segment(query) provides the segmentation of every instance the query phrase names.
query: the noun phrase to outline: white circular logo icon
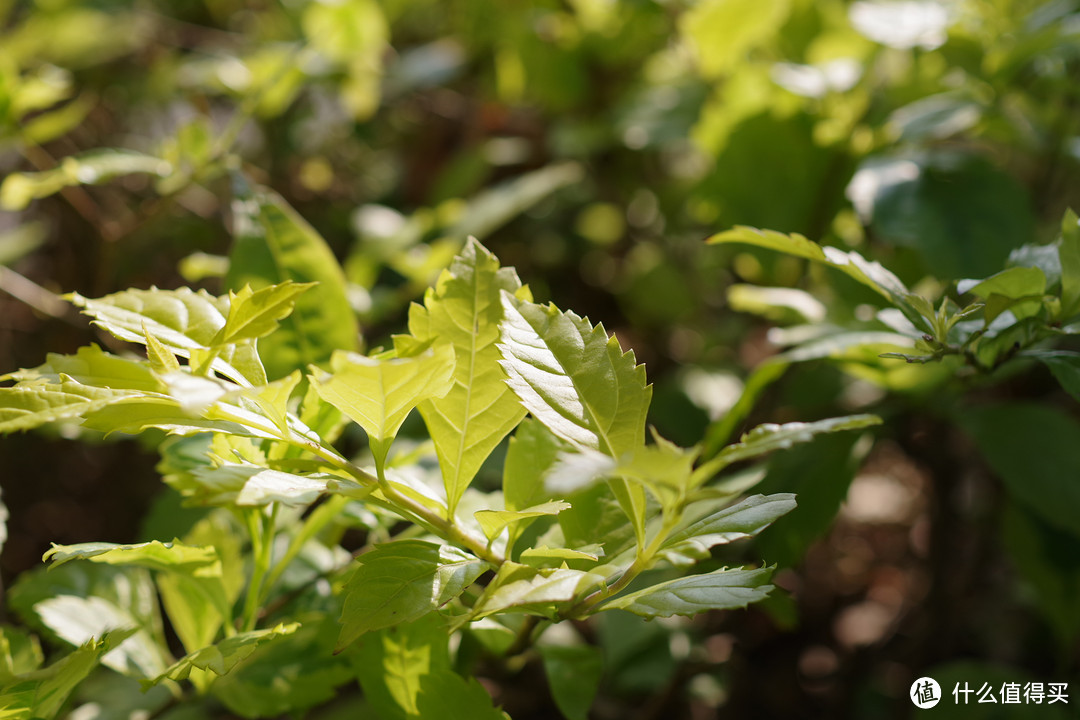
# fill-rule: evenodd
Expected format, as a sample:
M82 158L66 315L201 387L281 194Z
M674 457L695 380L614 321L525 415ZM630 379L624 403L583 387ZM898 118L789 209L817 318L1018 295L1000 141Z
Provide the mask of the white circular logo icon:
M928 677L922 677L915 681L911 686L909 695L914 705L921 709L926 709L934 707L938 704L942 697L940 685L932 678Z

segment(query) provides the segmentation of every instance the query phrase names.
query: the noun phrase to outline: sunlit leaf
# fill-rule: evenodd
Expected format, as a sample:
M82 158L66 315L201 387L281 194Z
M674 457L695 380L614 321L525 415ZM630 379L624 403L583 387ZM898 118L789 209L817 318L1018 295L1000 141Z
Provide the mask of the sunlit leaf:
M260 644L294 632L300 627L298 623L280 623L272 628L241 633L225 639L218 643L189 654L172 665L159 675L144 682L144 686L156 685L166 679L179 681L187 678L193 669L198 669L212 672L218 676L225 675L239 663L253 653Z
M133 565L153 570L176 571L208 576L222 574L217 552L211 547L193 547L175 540L168 543L157 541L125 545L100 542L83 543L76 545L54 545L43 556L43 561L52 561L55 567L73 560L85 560L113 565Z
M789 493L778 493L770 495L753 495L736 504L711 513L677 528L662 545L661 553L677 559L688 558L695 561L707 558L712 547L756 535L781 516L796 508L795 494Z
M346 585L346 598L341 620L342 626L338 647L344 647L366 632L413 621L443 605L459 595L489 567L487 563L450 546L441 546L418 540L403 540L378 546L360 557L360 564Z
M495 538L509 525L523 524L527 521L547 515L556 515L563 510L569 508L571 504L561 501L553 501L515 511L480 510L474 513L485 535L490 539Z
M340 410L365 430L380 464L384 461L390 444L409 412L424 400L445 395L453 384L454 350L450 344L441 344L414 357L378 360L353 353L336 352L331 361L332 374L316 372L311 377L320 396Z
M50 422L83 416L119 401L137 396L137 391L87 386L61 377L61 382L52 384L36 383L0 388L0 433L7 433L34 428Z
M556 435L569 442L615 457L643 445L645 420L651 397L651 387L646 384L644 368L636 364L633 352L623 352L616 338L608 336L603 326L595 326L571 312L561 312L553 305L544 306L518 301L504 292L503 299L505 318L501 325L501 363L509 378L508 383L528 410Z
M229 312L225 324L212 341L212 345L232 344L242 340L262 338L279 328L279 321L288 316L293 310L297 297L313 287L316 283L299 284L287 280L279 284L263 287L253 292L250 286L245 286L238 292L230 292Z
M51 195L69 186L84 184L100 184L125 175L145 173L162 177L172 172L173 168L169 163L159 158L128 150L110 149L100 149L64 158L58 167L40 172L16 173L7 176L0 186L0 207L9 211L23 210L32 200Z
M708 573L693 575L653 585L636 592L620 596L605 603L601 609L624 609L647 618L680 615L693 615L703 611L741 608L765 598L774 586L766 584L773 573L771 568L754 569L723 569Z
M357 350L359 331L355 315L347 300L344 275L331 250L321 236L279 196L268 189L250 186L244 178L238 175L234 177L234 240L226 281L227 287L238 290L248 285L257 291L267 286L291 282L299 284L314 282L318 284L297 297L291 315L281 321L281 329L260 342L270 378L275 379L311 365L325 366L334 350Z
M527 412L504 382L505 376L499 365L500 354L496 344L503 315L499 292L506 291L526 299L530 296L512 268L500 268L498 260L475 240L470 240L448 270L443 273L436 286L426 293L423 305L412 305L409 317L409 332L419 341L447 341L453 345L456 362L452 386L444 396L423 401L418 407L436 447L451 512L488 455L521 420Z
M483 596L474 607L472 617L476 618L510 610L550 614L556 605L572 600L581 593L597 585L601 580L600 576L587 572L565 568L543 570L507 561L503 565Z

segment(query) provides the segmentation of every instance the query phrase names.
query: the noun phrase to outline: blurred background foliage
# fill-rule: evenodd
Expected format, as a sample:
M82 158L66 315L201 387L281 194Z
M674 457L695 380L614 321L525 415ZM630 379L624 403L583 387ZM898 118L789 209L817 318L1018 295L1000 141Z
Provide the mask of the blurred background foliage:
M1069 497L1080 460L1062 460L1051 442L1034 453L992 416L996 400L1025 400L1033 427L1052 427L1068 445L1076 406L1043 368L1022 364L982 382L968 382L949 364L912 366L864 352L751 375L805 323L848 325L871 318L879 297L823 267L745 246L703 244L705 237L740 223L794 233L878 260L926 296L954 293L949 281L990 275L1021 245L1054 241L1065 209L1080 198L1080 3L1075 0L130 0L0 0L0 303L0 372L38 364L47 351L70 352L89 341L107 343L57 297L71 290L94 297L129 287L200 285L219 293L228 274L234 224L228 170L237 167L279 193L323 236L342 264L365 348L380 347L470 233L531 284L535 295L603 323L646 364L656 392L651 421L667 438L691 445L729 416L727 434L759 421L791 422L868 409L888 420L875 436L831 438L775 457L761 490L799 492L800 510L760 537L756 553L779 565L782 593L754 611L651 624L610 612L589 632L604 652L608 676L592 717L893 717L906 715L910 680L928 673L1076 681L1080 622L1080 538L1009 498L976 446L996 446ZM131 541L158 532L176 511L156 480L153 442L77 443L63 430L0 440L0 480L10 516L0 569L5 584L37 563L48 542ZM493 673L488 686L516 718L551 716L532 665L511 678Z

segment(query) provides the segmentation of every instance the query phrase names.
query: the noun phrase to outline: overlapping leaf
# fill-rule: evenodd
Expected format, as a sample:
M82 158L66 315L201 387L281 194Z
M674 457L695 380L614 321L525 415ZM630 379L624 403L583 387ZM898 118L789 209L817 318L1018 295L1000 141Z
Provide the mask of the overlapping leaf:
M299 628L299 623L280 623L272 628L241 633L225 639L218 643L201 649L187 655L166 669L163 673L144 682L144 686L156 685L166 679L177 680L187 679L193 669L208 671L220 676L227 673L256 650L260 644L294 632Z
M445 395L453 384L454 348L448 344L442 344L413 357L386 359L369 358L355 353L335 353L331 360L332 374L318 373L311 376L319 395L361 426L368 434L372 449L379 463L384 461L390 444L409 412L424 400Z
M413 305L408 319L411 336L422 342L447 341L453 345L456 362L452 387L443 397L424 400L419 407L437 451L451 512L488 455L527 413L505 383L505 376L499 365L500 354L496 344L503 315L500 293L504 291L524 300L531 297L512 268L500 268L498 259L471 238L448 270L443 272L436 286L427 291L423 305Z
M603 605L602 609L623 609L648 618L678 615L693 615L703 611L742 608L767 596L774 586L766 584L772 573L772 568L754 569L723 569L708 573L693 575L653 585L636 592L616 597Z
M595 326L571 312L561 312L553 305L543 306L519 301L504 292L502 299L505 316L501 326L501 363L509 378L508 384L528 410L557 436L576 445L617 457L644 444L645 421L651 397L651 387L646 384L644 368L636 364L632 350L624 353L614 337L609 338L602 325Z
M53 384L39 383L26 383L11 387L0 388L0 433L8 433L35 428L50 422L78 417L94 412L118 401L138 395L136 391L94 387L81 384L61 376L61 382Z
M364 633L415 620L443 605L459 595L489 567L487 563L452 547L416 540L403 540L378 546L360 557L360 564L345 587L346 597L341 621L342 627L338 647L344 647Z
M234 178L235 200L232 207L234 218L234 240L226 281L227 287L237 290L249 285L257 291L274 284L315 282L319 283L297 298L293 313L281 322L281 329L261 342L270 378L275 379L312 364L324 367L335 350L356 351L360 330L347 298L344 275L331 250L321 236L278 195L267 189L250 186L241 175Z
M709 550L714 546L753 536L796 507L795 495L791 493L779 493L770 495L753 495L734 505L718 510L676 529L663 544L660 552L670 560L677 562L688 560L692 562L709 557Z

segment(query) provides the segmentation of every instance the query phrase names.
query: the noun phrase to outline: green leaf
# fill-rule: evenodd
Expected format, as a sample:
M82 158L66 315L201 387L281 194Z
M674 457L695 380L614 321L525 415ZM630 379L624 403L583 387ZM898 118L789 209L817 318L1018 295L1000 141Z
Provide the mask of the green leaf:
M589 711L598 690L603 673L603 654L600 649L589 645L564 646L560 645L540 645L538 649L542 659L549 688L558 708L567 720L587 720Z
M341 479L336 476L326 474L300 475L265 468L255 465L229 463L218 467L196 469L189 475L193 482L182 489L182 493L193 501L202 504L223 506L260 507L276 502L291 507L306 507L327 491L327 481Z
M499 365L500 354L496 344L503 315L499 292L506 291L526 300L530 297L512 268L500 268L498 259L471 238L449 269L442 274L436 286L427 291L423 305L413 305L409 314L409 331L420 342L447 341L452 344L456 361L452 387L443 397L425 400L418 406L436 448L451 513L485 459L527 413L505 383L505 376Z
M893 245L912 248L921 254L928 269L944 278L985 277L999 270L1012 250L1034 239L1035 223L1029 194L1013 175L999 168L981 153L934 150L926 152L871 158L864 162L849 185L848 193L862 217L880 240Z
M1023 356L1035 357L1049 368L1060 385L1064 389L1076 399L1080 400L1080 354L1068 351L1038 350L1024 352Z
M315 372L310 378L322 399L338 408L367 432L372 449L380 466L384 463L389 446L409 412L424 400L445 395L453 385L454 349L450 344L441 344L413 358L375 359L352 353L336 352L331 359L332 374Z
M26 208L32 200L52 195L66 187L83 184L97 185L125 175L144 173L164 177L174 170L169 163L159 158L132 151L112 149L100 149L64 158L56 168L40 172L12 173L0 185L0 207L9 211L18 211Z
M507 720L507 716L492 705L492 698L476 678L464 678L456 673L448 670L431 673L421 678L417 700L417 717L422 719L438 717L442 720Z
M325 366L334 350L358 350L359 329L354 312L348 302L344 275L332 252L322 237L277 194L265 188L250 186L242 176L234 174L234 240L226 282L227 287L237 290L249 285L255 290L288 282L318 284L297 298L292 314L281 322L280 329L260 343L270 378L274 379L311 365Z
M373 632L363 637L352 660L365 696L383 720L402 720L420 717L418 699L424 678L439 672L451 672L448 648L449 635L441 617L436 614L429 614L414 622L398 625Z
M957 283L957 290L961 293L970 293L982 298L988 298L995 293L1011 299L1018 299L1030 296L1041 296L1046 290L1046 278L1042 270L1036 267L1014 267L1002 271L982 280L962 280Z
M828 435L770 458L767 473L758 488L764 493L796 493L799 505L756 536L755 545L760 556L769 562L788 567L795 565L809 547L831 527L865 454L869 449L855 433Z
M0 630L0 687L7 685L15 676L25 674L36 670L43 664L44 660L40 645L36 638L22 630L14 627L2 626Z
M527 409L557 436L576 445L597 450L614 458L643 445L645 420L651 397L651 386L646 385L644 366L637 365L632 351L623 353L616 338L608 336L602 325L595 326L571 312L562 313L553 305L543 306L519 301L504 292L502 299L505 316L501 328L502 365L508 376L509 385Z
M71 301L94 319L94 323L120 339L137 344L145 344L148 333L175 354L187 359L211 348L229 313L229 296L214 297L202 290L196 292L187 288L164 290L156 289L148 290L127 290L96 299L87 298L73 292L70 297ZM262 385L266 379L253 349L253 342L239 345L222 347L211 368L242 385Z
M360 564L345 587L346 598L341 620L342 625L338 648L347 646L364 633L398 624L411 622L437 609L459 595L488 568L487 563L452 547L416 540L403 540L380 545L359 557Z
M1075 440L1080 434L1080 423L1055 408L1031 404L1009 403L988 407L966 408L956 420L974 439L990 466L1000 478L1010 495L1052 526L1080 537L1080 516L1075 512L1080 505L1080 484L1074 481L1080 474L1080 447Z
M157 541L125 545L111 543L95 542L72 545L53 545L43 556L42 561L52 560L54 568L72 560L85 560L112 565L132 565L158 571L175 571L207 576L222 574L217 552L211 547L192 547L175 540L168 543Z
M543 482L549 470L555 465L561 454L569 450L570 446L550 432L545 426L530 417L521 422L509 442L504 466L503 487L505 505L508 510L518 510L543 503L551 497Z
M733 229L714 235L705 242L712 244L738 243L751 245L826 264L839 270L861 284L877 292L899 307L910 309L905 297L910 294L899 278L876 262L870 262L854 251L846 252L833 247L822 246L797 233L788 234L742 226L738 226Z
M551 501L542 504L516 511L479 510L474 514L488 540L494 540L508 526L514 525L520 527L526 525L528 521L544 516L556 515L562 511L571 507L569 503L562 501Z
M50 422L84 416L112 404L139 395L136 391L87 386L61 376L61 382L55 384L29 383L11 387L0 388L0 434L35 428Z
M796 508L795 494L789 493L778 493L770 495L753 495L736 504L711 513L677 528L661 547L661 553L673 561L688 558L695 561L707 558L712 547L756 535L780 517Z
M70 694L98 665L102 656L109 652L130 635L130 631L118 631L108 633L100 638L90 640L56 662L26 678L4 688L0 693L0 717L15 720L27 720L39 718L53 718L61 710Z
M696 470L696 474L707 476L713 475L729 465L749 459L781 449L789 448L795 444L809 442L817 435L864 428L882 424L878 416L862 414L834 418L808 423L799 422L782 424L767 423L758 426L742 436L739 443L727 446L712 460Z
M239 663L253 653L260 644L294 632L300 627L299 623L280 623L272 628L241 633L227 638L216 644L201 649L187 655L169 667L159 675L144 682L144 687L155 685L166 679L179 681L187 678L193 669L209 671L221 677L229 672Z
M559 604L573 600L582 593L598 585L602 579L599 575L582 571L562 568L552 570L534 568L508 561L501 566L496 576L474 608L471 619L511 610L518 612L531 612L550 616Z
M1035 592L1025 594L1043 611L1052 626L1061 651L1068 652L1080 634L1080 538L1052 527L1016 503L1008 503L1002 516L1002 530L1001 537L1017 571Z
M657 584L639 591L618 597L605 603L600 609L623 609L648 618L678 615L691 615L708 610L744 608L751 603L763 600L774 587L766 584L772 573L772 568L754 569L723 569L708 573L685 577Z
M102 657L101 662L120 673L139 678L152 677L167 667L167 651L157 631L143 626L133 609L98 596L81 597L73 595L61 595L38 602L33 609L43 622L62 639L78 647L113 630L133 630L132 634L117 647ZM152 597L152 586L147 580L147 588Z
M755 0L705 0L691 7L680 19L680 31L697 53L702 74L711 78L720 76L735 68L751 49L774 37L789 15L790 3L786 0L762 3Z
M178 401L167 397L127 397L118 398L104 407L86 412L83 427L106 433L119 432L136 434L148 428L158 428L177 435L189 435L210 432L217 432L250 437L276 438L276 432L268 420L252 413L245 413L245 424L229 420L214 418L215 408L207 408L207 417L201 418L184 410ZM236 413L241 408L232 408Z
M1061 268L1061 290L1062 316L1066 318L1075 315L1080 306L1080 221L1075 212L1069 209L1065 214L1062 220L1061 230L1062 234L1058 249Z
M337 694L335 688L353 679L354 675L346 657L332 654L339 629L335 618L322 611L300 614L303 624L299 629L272 642L263 643L240 665L223 677L215 679L210 692L236 715L249 718L298 717L311 707L331 703Z
M278 329L280 320L292 313L297 297L316 285L316 283L295 284L290 279L280 284L266 286L254 292L248 284L238 292L229 292L230 301L229 310L225 325L220 328L211 345L233 344L242 340L262 338Z
M558 567L566 563L577 561L585 561L590 564L595 564L603 554L603 549L598 545L592 547L593 552L587 552L583 550L574 550L560 547L552 548L545 546L534 548L527 548L520 553L519 560L522 564L534 567Z

